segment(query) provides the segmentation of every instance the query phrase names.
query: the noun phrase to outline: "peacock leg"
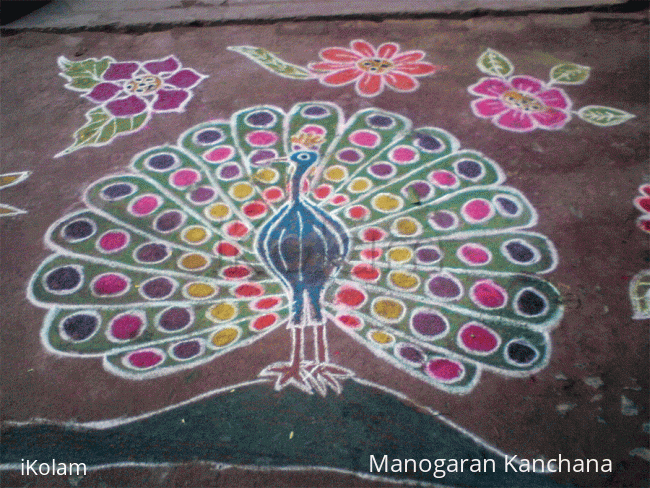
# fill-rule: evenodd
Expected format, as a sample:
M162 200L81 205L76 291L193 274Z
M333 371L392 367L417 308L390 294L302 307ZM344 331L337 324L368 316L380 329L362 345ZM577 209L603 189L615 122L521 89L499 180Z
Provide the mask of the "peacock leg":
M312 393L312 387L308 380L309 373L304 369L302 364L303 350L303 329L300 325L295 325L291 328L293 348L292 346L291 358L289 362L279 362L268 366L260 372L260 376L268 376L277 378L275 382L274 389L278 391L289 385L293 385L307 393Z
M328 386L339 395L342 391L342 386L340 381L349 378L353 376L353 372L347 369L329 362L327 344L325 322L321 321L314 326L315 342L315 363L310 369L310 379L314 387L322 396L326 396L326 390Z

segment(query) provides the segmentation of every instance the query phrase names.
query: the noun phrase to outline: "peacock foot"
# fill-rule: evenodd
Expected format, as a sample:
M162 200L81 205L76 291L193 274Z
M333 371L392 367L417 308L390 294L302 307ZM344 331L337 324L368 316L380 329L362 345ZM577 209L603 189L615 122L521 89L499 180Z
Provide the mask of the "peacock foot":
M329 363L312 363L308 367L309 375L308 379L319 394L324 397L327 391L327 387L330 387L335 393L340 394L342 391L342 385L340 381L354 376L353 372L345 368Z
M293 362L277 362L265 367L259 374L259 376L276 377L274 390L279 391L289 385L292 385L306 393L313 394L312 386L310 383L310 372L305 368L306 362L297 363Z

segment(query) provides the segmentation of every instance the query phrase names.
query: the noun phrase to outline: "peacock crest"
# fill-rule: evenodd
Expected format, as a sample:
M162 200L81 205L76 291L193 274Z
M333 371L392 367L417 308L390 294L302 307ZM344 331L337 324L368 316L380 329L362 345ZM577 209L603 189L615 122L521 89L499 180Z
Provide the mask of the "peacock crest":
M360 110L346 120L339 106L325 102L297 103L288 113L274 106L254 106L235 113L230 120L205 122L183 133L177 144L151 148L135 156L129 173L107 176L90 185L83 196L87 209L65 215L51 226L44 239L54 253L43 261L30 281L28 294L32 302L49 310L42 329L42 341L50 351L69 356L102 357L106 370L126 378L141 379L170 374L205 363L262 338L277 327L287 325L293 346L289 361L269 365L259 373L281 389L291 384L308 393L342 392L342 381L355 373L329 358L326 327L337 326L375 355L430 385L458 394L472 390L484 369L510 376L525 376L546 366L551 350L549 331L563 316L558 290L538 275L552 271L558 260L551 240L527 229L537 225L536 212L521 192L505 185L502 168L479 152L462 149L453 135L434 127L413 128L408 118L376 108Z

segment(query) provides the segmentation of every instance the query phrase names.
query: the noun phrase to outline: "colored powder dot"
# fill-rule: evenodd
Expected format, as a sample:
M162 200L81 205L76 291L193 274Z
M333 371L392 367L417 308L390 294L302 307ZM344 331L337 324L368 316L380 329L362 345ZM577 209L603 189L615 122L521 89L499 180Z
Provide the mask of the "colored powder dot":
M361 257L364 259L369 260L373 260L377 259L383 254L383 250L379 248L368 248L370 249L365 249L360 252Z
M240 248L230 243L221 241L223 242L219 242L215 248L215 252L220 255L228 257L233 257L239 255L241 252Z
M499 288L494 282L487 280L477 283L472 289L472 297L480 304L488 308L499 308L504 306L507 299L506 293Z
M467 220L474 221L482 221L486 219L490 216L492 208L491 204L487 201L482 199L474 199L464 205L462 211Z
M275 202L283 198L284 198L284 193L281 189L276 187L271 187L273 188L269 188L263 192L263 196L266 201Z
M277 297L270 297L268 298L264 298L257 301L252 304L252 309L265 310L270 309L276 306L281 303L281 299Z
M427 151L439 151L443 146L440 140L434 137L427 134L420 133L416 133L416 145L423 149Z
M490 261L490 256L488 250L482 247L483 246L466 244L461 247L460 252L463 259L468 263L476 265L485 264Z
M433 263L437 261L442 257L441 254L437 249L428 247L418 248L416 255L418 260L423 263L428 264Z
M219 141L223 136L221 132L215 129L209 129L199 132L196 136L196 141L199 143L204 145L213 144Z
M209 235L207 229L200 227L196 227L191 227L187 229L183 232L183 239L191 244L195 244L203 242L207 239Z
M270 146L274 144L278 141L278 137L275 133L268 131L255 131L247 135L246 138L248 142L251 146L264 147Z
M380 178L387 178L393 175L396 170L393 166L387 163L378 163L373 165L369 168L369 172L373 175Z
M241 171L238 165L232 164L224 166L219 170L219 178L226 180L230 180L235 179L241 176Z
M461 364L447 359L439 358L431 361L426 365L425 370L427 373L435 379L445 382L452 382L460 378L463 373L463 368Z
M156 263L161 261L168 257L169 253L165 245L161 244L152 243L150 244L146 244L139 248L136 253L136 259L142 262L151 263Z
M369 209L363 206L354 206L348 210L348 214L350 218L358 220L365 219L370 213Z
M418 287L420 282L419 278L415 275L410 273L404 272L392 272L390 275L390 282L395 286L401 289L406 290L412 291Z
M194 283L187 287L187 294L194 298L206 298L212 296L216 292L215 288L210 285L203 283Z
M232 266L224 269L223 272L223 276L228 279L241 279L250 276L251 271L248 267L244 266Z
M265 215L267 210L267 206L262 202L256 201L257 202L252 202L244 206L242 210L247 217L251 218L257 218Z
M116 274L108 274L100 277L95 281L93 287L95 294L101 296L114 295L122 292L126 290L128 286L128 282L126 277Z
M169 154L160 154L152 157L148 160L147 164L149 168L154 170L161 171L167 170L171 168L177 162L173 155Z
M411 318L411 325L415 331L424 336L431 338L444 334L447 330L447 323L441 315L431 312L418 312Z
M457 184L457 178L449 171L440 170L438 171L434 171L430 176L432 182L442 187L451 187Z
M244 284L237 287L234 292L237 297L252 297L259 296L263 295L265 290L261 285L253 284Z
M183 169L178 171L171 175L171 183L177 186L186 187L191 185L195 183L200 180L200 175L195 171L187 169Z
M208 161L214 163L219 163L231 159L235 152L233 148L229 146L223 146L212 149L202 156Z
M405 344L398 348L398 352L399 356L411 363L422 364L426 358L425 354L421 350L415 346L410 344Z
M489 353L494 351L498 347L499 341L496 333L486 327L476 324L470 324L464 327L463 327L460 333L460 342L468 349L480 353Z
M277 316L274 314L270 314L261 316L253 321L252 326L255 330L262 330L274 324L277 320Z
M133 366L140 369L144 369L152 367L162 362L164 357L160 352L149 350L139 351L131 354L128 358L128 362Z
M546 309L547 307L545 299L539 294L532 290L526 290L521 293L517 299L517 309L521 314L529 316L534 316L542 314Z
M362 234L362 239L367 242L376 242L382 240L387 235L386 232L381 229L377 228L369 228L364 230Z
M275 182L278 178L279 174L275 169L269 168L263 168L256 171L254 175L255 179L266 184Z
M128 314L117 318L111 323L110 330L113 337L119 340L129 340L137 337L143 325L142 319L136 315Z
M368 131L357 131L349 136L349 141L357 145L364 147L373 148L377 146L380 142L381 138L376 133Z
M237 310L234 306L228 303L222 302L210 308L210 316L214 319L218 321L224 321L229 320L236 316Z
M330 112L325 108L321 106L315 105L308 107L304 109L303 114L307 116L314 117L322 117L328 115Z
M173 282L166 278L162 277L150 280L143 285L140 289L146 298L155 299L160 299L165 298L171 294L174 288Z
M173 355L179 359L189 359L198 355L201 353L201 343L197 340L193 340L180 343L173 346L172 351Z
M114 252L119 250L125 247L128 241L128 237L126 233L119 231L121 232L109 232L103 235L100 239L98 244L101 249L108 252Z
M458 174L465 177L469 179L476 179L483 174L483 168L481 164L475 161L469 160L464 160L459 162L456 166L456 170Z
M348 185L348 190L353 193L359 193L367 191L368 189L372 187L372 183L366 178L357 178L350 183L349 187Z
M220 203L218 203L213 205L208 208L208 216L213 220L220 221L225 219L229 217L231 211L227 205Z
M254 190L250 184L246 183L239 183L234 185L231 190L231 194L235 199L240 200L244 200L248 198L253 194Z
M114 184L107 187L102 190L102 195L105 199L110 200L116 200L122 198L131 194L136 190L132 185L124 183L117 183L119 184Z
M380 276L380 271L372 266L365 264L360 264L353 267L351 271L354 276L362 280L367 281L373 281L377 280Z
M81 341L90 337L98 328L99 322L96 316L88 314L76 314L66 318L62 324L63 331L71 341Z
M366 299L366 295L361 291L355 288L349 287L343 287L338 290L336 297L336 303L342 304L351 307L355 308L360 306Z
M216 193L212 188L206 187L201 187L196 189L191 193L189 197L191 202L199 204L207 202L213 199Z
M317 125L306 125L299 131L308 134L325 135L327 131L324 127Z
M361 319L355 316L349 315L342 315L337 317L338 321L347 327L354 329L360 329L363 325Z
M211 340L212 344L218 347L223 347L234 342L237 338L239 334L238 330L233 328L228 328L220 331L213 335Z
M248 233L249 229L246 225L238 221L234 222L227 227L227 231L228 235L235 238L239 238L243 237Z
M506 349L507 357L515 363L522 366L527 365L535 361L538 356L538 352L527 341L523 340L516 340L509 343Z
M336 195L331 198L330 202L335 205L341 205L348 202L349 200L347 196L341 195Z
M159 320L159 325L163 330L171 332L180 330L190 325L192 318L191 313L187 309L179 307L173 307L163 312Z
M161 232L169 232L176 229L181 226L184 220L184 216L181 212L174 210L168 211L160 215L156 220L154 225L155 229Z
M438 228L444 230L453 228L457 224L456 219L454 214L450 212L446 211L440 211L436 212L429 217L431 222L435 228Z
M85 239L91 236L95 231L95 226L90 221L84 220L78 220L73 222L72 222L65 227L63 232L64 236L67 240L74 241Z
M392 126L395 122L393 118L387 116L379 115L373 115L368 118L367 121L370 125L379 128L388 128Z
M410 197L414 197L419 200L424 200L428 198L433 192L433 188L427 183L423 181L417 181L409 184L406 188L405 194Z
M392 321L399 319L405 310L405 308L403 304L396 300L388 298L377 299L373 304L373 311L380 317Z
M181 266L186 269L200 269L205 267L208 265L209 261L199 254L187 254L181 258Z
M63 292L75 289L82 281L82 277L79 271L75 268L71 266L67 266L58 268L48 274L45 280L45 284L48 290L52 291Z
M346 163L355 163L361 160L363 156L357 151L353 149L346 149L339 152L336 157L339 160Z
M373 198L372 203L373 207L380 211L388 213L393 212L399 210L402 206L403 202L401 198L388 194L381 194Z
M413 256L412 252L409 248L403 247L392 248L388 253L388 259L394 262L404 262L409 261Z
M246 117L246 123L250 125L259 127L266 126L274 122L275 118L273 114L267 111L259 111L251 114Z
M396 232L401 236L411 236L416 234L419 230L419 224L414 219L410 218L401 218L396 221L395 228Z
M400 147L393 150L390 159L398 164L402 164L411 163L417 160L417 152L412 149L405 147Z
M148 195L150 196L144 196L140 198L135 202L131 208L131 213L137 216L142 216L147 215L153 212L160 204L158 198Z
M271 160L277 157L277 153L275 151L266 149L262 149L253 152L249 158L250 163L254 165L260 165L267 161Z
M377 343L382 345L386 345L391 343L395 340L393 336L389 334L379 331L375 331L370 334L371 339Z
M505 249L511 259L519 263L527 263L532 262L535 258L535 254L531 247L521 242L515 241L511 241L505 245Z
M458 283L454 280L448 277L438 275L431 278L428 284L429 290L435 296L444 299L458 299L462 296L462 291Z
M321 185L315 189L314 192L315 197L321 200L325 199L326 198L330 195L332 191L332 187L328 185Z
M325 178L331 181L338 182L344 179L347 175L347 171L343 167L339 166L334 166L325 171Z
M496 201L500 209L505 213L513 216L517 214L519 210L519 205L514 201L508 198L502 197L497 197Z

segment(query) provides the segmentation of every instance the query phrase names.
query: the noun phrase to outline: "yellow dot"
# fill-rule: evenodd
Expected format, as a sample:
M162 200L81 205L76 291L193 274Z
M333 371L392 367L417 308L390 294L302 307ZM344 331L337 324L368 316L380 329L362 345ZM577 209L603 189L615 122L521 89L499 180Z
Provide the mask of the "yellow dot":
M371 339L376 342L383 345L389 344L393 342L395 338L391 335L380 331L375 331L370 334Z
M413 256L413 252L409 248L405 247L397 247L392 249L388 252L387 256L390 261L397 262L405 262L410 260Z
M333 166L328 169L325 174L326 179L332 181L337 182L341 181L347 177L347 171L344 167L336 165L338 166Z
M237 315L237 309L231 304L226 302L222 302L214 305L209 310L209 316L212 320L221 321L226 321L231 319Z
M401 209L403 205L403 200L399 197L390 194L384 193L376 196L372 199L372 204L374 208L380 211L387 213L393 212L397 211Z
M373 310L379 317L384 318L390 321L395 321L401 317L405 309L403 304L396 300L388 298L377 299L373 304Z
M412 291L418 287L420 283L418 276L411 273L394 271L390 273L389 278L390 282L395 286L401 289Z
M205 283L193 283L188 286L186 290L188 295L194 298L206 298L212 296L217 290L213 287Z
M411 236L416 234L419 230L419 226L418 222L414 219L410 218L402 218L397 220L395 227L397 234L404 236Z
M183 268L191 270L204 268L208 264L208 260L204 256L197 254L187 254L181 258L180 264Z
M218 221L222 221L228 218L231 212L228 206L222 203L217 203L207 208L206 216L212 220Z
M207 229L203 227L196 226L194 227L190 227L185 230L183 234L183 239L187 242L194 244L199 244L203 242L207 239L209 235Z
M255 178L260 181L268 184L276 182L278 180L279 174L275 169L269 168L264 168L258 170L255 174Z
M250 184L246 182L234 184L229 193L235 199L239 201L245 200L251 197L255 189Z
M349 191L353 193L361 193L367 191L373 186L371 182L368 178L362 177L360 178L355 178L348 187Z
M211 341L215 346L219 347L223 347L235 341L239 334L238 330L234 328L227 328L218 332L213 335Z

